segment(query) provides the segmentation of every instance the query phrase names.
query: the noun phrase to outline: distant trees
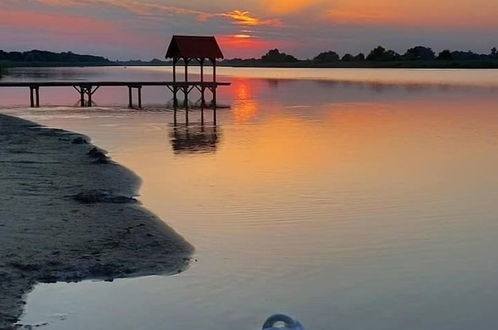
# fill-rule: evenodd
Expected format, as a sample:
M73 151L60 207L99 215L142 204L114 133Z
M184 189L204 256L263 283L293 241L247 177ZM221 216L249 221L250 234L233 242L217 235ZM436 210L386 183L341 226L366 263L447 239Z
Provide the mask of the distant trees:
M364 54L362 53L360 53L354 57L354 60L357 61L364 61L366 59Z
M341 59L341 61L348 62L361 62L365 60L365 55L362 53L357 54L359 55L353 56L352 54L346 53Z
M422 67L431 66L429 62L438 60L439 61L482 61L484 65L488 65L490 60L498 60L498 51L497 47L493 47L489 54L480 54L469 51L457 51L443 50L437 54L432 48L420 45L409 48L402 54L382 46L378 46L371 50L367 55L360 53L356 55L347 53L342 56L334 50L323 51L316 56L309 60L299 60L295 57L275 49L270 50L263 56L259 59L234 59L224 61L228 64L255 65L259 63L273 63L288 64L299 63L304 66L310 65L325 66L350 66L350 65L382 67L389 64L384 64L381 62L396 62L391 65L398 66L409 66L413 65ZM402 62L416 61L419 63L410 64ZM490 63L493 67L498 64ZM377 65L372 62L379 62ZM350 64L340 64L342 63L352 63ZM448 65L446 64L436 64L439 65ZM479 66L479 62L475 65Z
M323 52L321 53L312 60L315 62L324 63L335 62L340 60L340 56L335 52L333 51L329 51L327 52Z
M400 55L394 51L392 50L386 50L383 46L379 46L372 50L366 58L369 61L391 61L400 59Z
M278 49L274 49L269 51L264 55L262 56L261 61L269 63L289 63L296 62L299 60L298 59L291 55L285 54L286 53L281 53Z
M57 53L46 51L35 50L24 52L7 52L0 50L0 61L15 62L39 62L48 63L52 62L57 63L79 63L86 64L90 63L95 64L111 64L112 62L104 57L88 55L81 55L70 52Z
M248 66L270 66L275 65L282 66L353 67L430 67L437 66L447 67L453 65L457 67L498 67L498 48L494 47L486 54L481 54L470 51L456 51L444 50L436 54L430 47L422 46L417 46L407 49L402 55L393 50L388 49L382 46L377 46L366 55L362 53L355 55L348 52L342 56L336 51L330 50L322 52L310 60L300 60L292 55L282 52L278 49L272 49L260 58L243 59L239 58L223 60L223 65ZM144 62L139 60L122 62L118 61L111 61L101 56L81 55L70 52L56 53L47 51L35 50L24 52L7 52L0 50L0 76L2 63L6 67L21 65L46 66L69 65L95 66L106 65L168 65L164 60L156 59L149 62Z
M444 50L440 52L437 58L437 60L452 60L452 53L448 50Z
M318 63L332 63L341 61L348 62L360 62L365 60L365 56L363 53L359 53L359 54L354 56L354 55L348 53L346 54L341 58L336 52L332 51L327 51L329 52L324 52L315 57L312 61Z
M341 61L347 62L351 62L355 61L355 57L352 55L348 53L346 53L341 59Z
M402 57L405 60L434 60L435 58L435 53L431 48L422 46L415 46L417 47L409 48Z

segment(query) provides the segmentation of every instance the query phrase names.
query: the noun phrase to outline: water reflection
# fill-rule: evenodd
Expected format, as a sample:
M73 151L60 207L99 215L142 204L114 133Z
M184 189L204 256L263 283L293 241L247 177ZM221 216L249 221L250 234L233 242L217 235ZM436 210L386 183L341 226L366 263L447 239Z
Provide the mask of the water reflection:
M326 70L330 83L313 80L281 80L253 79L234 75L232 87L220 90L220 97L233 108L217 111L223 129L212 123L212 109L206 110L204 122L200 109L178 110L178 123L174 125L171 111L134 111L123 109L84 110L85 120L70 111L46 112L42 123L88 134L120 163L135 171L143 180L141 201L196 245L198 262L178 277L141 279L105 284L53 285L39 288L30 296L25 323L48 319L47 315L72 312L63 322L49 324L48 330L103 328L122 329L160 328L233 330L233 324L256 325L267 315L281 310L298 316L309 329L368 329L383 330L406 329L492 329L498 322L496 314L498 269L494 252L498 247L497 205L498 127L497 96L488 86L437 85L446 72L427 72L417 81L431 81L427 85L374 83L338 81L348 78L341 70ZM460 71L445 80L466 82L476 71ZM145 100L166 103L164 92L150 93ZM370 70L371 76L392 78L393 70ZM398 71L413 82L418 74ZM32 111L27 118L40 121L40 113ZM315 76L314 71L296 71L306 77ZM278 77L279 70L272 70L270 77ZM165 129L171 142L165 142Z
M174 153L178 155L185 154L210 153L216 152L220 141L220 135L219 128L215 125L207 126L202 122L196 125L185 124L172 124L170 127L170 139Z
M241 124L249 121L257 115L259 108L255 95L254 86L255 86L250 79L244 78L239 79L234 79L231 86L234 96L233 94L234 103L232 107L232 111L234 119L237 124Z

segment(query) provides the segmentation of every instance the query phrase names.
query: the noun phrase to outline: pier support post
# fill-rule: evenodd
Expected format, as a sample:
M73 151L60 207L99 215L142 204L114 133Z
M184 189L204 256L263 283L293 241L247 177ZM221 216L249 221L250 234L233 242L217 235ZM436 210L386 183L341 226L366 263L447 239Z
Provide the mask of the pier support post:
M92 107L93 103L92 97L93 95L92 86L88 87L87 87L88 103L88 107Z
M128 86L129 92L129 107L130 109L133 108L133 102L132 87L130 86Z
M138 89L138 108L141 109L142 109L142 86L139 86Z
M32 86L30 86L30 105L32 108L35 107L34 98L34 90Z
M40 99L39 86L30 86L30 107L34 108L35 107L40 107Z
M38 85L35 89L36 97L36 107L39 108L40 106L40 96L39 89Z
M85 107L85 98L84 94L85 96L84 88L81 86L79 86L80 100L80 105L81 107Z
M96 85L95 89L93 86L85 85L73 85L73 87L79 94L79 102L81 107L92 107L94 103L93 100L93 94L101 87ZM85 95L87 95L88 102L87 100L86 100Z
M128 90L129 102L128 106L130 109L134 108L133 99L133 89L136 89L137 91L137 103L138 101L137 107L138 109L142 109L142 87L144 86L136 85L130 86L132 85L128 86Z

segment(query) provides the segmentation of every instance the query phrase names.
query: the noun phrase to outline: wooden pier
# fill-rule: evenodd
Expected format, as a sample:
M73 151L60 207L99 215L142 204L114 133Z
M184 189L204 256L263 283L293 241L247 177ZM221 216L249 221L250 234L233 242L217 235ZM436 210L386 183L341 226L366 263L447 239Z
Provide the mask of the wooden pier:
M208 90L213 94L213 102L212 104L215 108L217 104L216 95L216 89L221 86L229 86L231 83L221 82L206 82L202 81L198 82L180 82L176 81L172 82L148 81L63 81L59 82L0 82L0 88L16 87L19 88L29 88L30 93L29 98L31 107L40 107L40 89L54 87L72 87L79 93L80 107L89 107L93 106L93 96L97 90L103 87L128 87L128 107L134 108L133 90L137 90L137 108L142 108L142 88L148 86L156 86L168 88L172 93L175 106L178 106L178 93L180 92L184 94L186 101L191 91L196 89L200 92L203 103L205 99L205 91Z
M201 96L201 108L206 107L205 96L206 91L210 91L212 95L212 106L215 110L217 106L217 88L221 86L229 86L230 83L217 81L217 59L224 59L223 54L214 36L173 36L167 51L166 58L173 59L172 65L173 77L173 81L86 81L8 82L0 82L0 88L5 87L22 87L29 88L30 92L30 103L31 107L40 107L40 89L51 87L73 87L79 94L79 102L82 107L90 107L94 105L93 98L94 94L102 87L128 87L128 104L130 108L134 108L133 91L137 90L137 107L142 109L142 88L148 86L160 86L167 87L173 94L173 99L175 111L178 106L178 92L184 94L185 98L185 102L184 106L188 111L188 97L192 90L197 89ZM196 60L200 65L200 81L189 81L189 65ZM178 81L177 76L177 65L180 65L183 60L184 71L184 81ZM212 81L205 81L205 65L212 64Z

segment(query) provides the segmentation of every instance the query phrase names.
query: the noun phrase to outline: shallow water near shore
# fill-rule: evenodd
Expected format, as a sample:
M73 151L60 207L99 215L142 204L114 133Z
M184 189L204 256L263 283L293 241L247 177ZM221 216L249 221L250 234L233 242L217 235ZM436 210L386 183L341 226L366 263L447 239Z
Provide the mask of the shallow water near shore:
M220 91L221 102L232 107L218 110L217 124L212 123L211 110L206 110L204 126L198 110L190 111L188 127L180 110L175 127L172 112L163 107L170 99L169 93L159 88L144 88L145 110L126 110L127 90L114 88L102 89L94 97L99 107L90 109L67 107L77 102L77 94L69 89L42 89L42 104L50 107L26 110L28 92L22 89L0 90L1 112L19 116L49 126L87 134L116 161L137 173L143 180L140 201L196 247L195 262L183 274L101 282L39 284L28 297L23 324L47 324L41 329L259 329L266 316L280 311L296 316L309 329L492 329L498 322L495 307L498 302L498 202L498 178L495 174L498 163L498 70L336 70L256 69L221 69L221 75L233 85ZM17 69L3 80L58 79L114 80L118 79L161 80L170 76L165 68L59 68L55 69Z

